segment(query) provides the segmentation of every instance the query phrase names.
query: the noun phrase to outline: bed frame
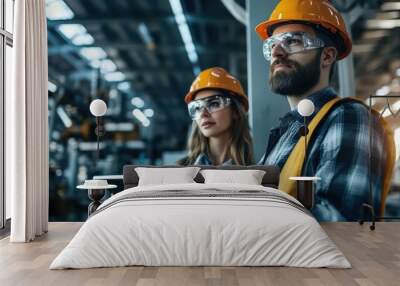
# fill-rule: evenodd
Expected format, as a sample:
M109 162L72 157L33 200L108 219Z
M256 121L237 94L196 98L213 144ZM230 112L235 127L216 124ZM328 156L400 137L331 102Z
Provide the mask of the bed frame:
M235 170L262 170L266 171L262 181L262 185L268 187L278 188L280 171L279 167L274 166L262 165L256 165L252 166L195 166L204 169ZM160 166L142 165L125 165L123 168L123 181L124 189L135 187L138 185L139 178L135 170L136 167L171 168L180 168L183 166L171 165ZM194 180L199 183L204 183L204 179L200 173L198 173Z
M116 184L117 188L108 190L107 193L115 194L129 188L135 187L138 185L139 179L138 175L134 169L138 167L159 168L181 168L184 166L174 165L157 166L151 165L125 165L123 168L123 175L114 175L94 176L93 179L103 179L108 181L108 183ZM254 165L252 166L195 166L204 169L236 170L262 170L266 171L262 181L262 185L267 187L278 188L279 184L280 168L275 166ZM88 190L88 195L91 201L90 205L88 207L88 218L100 205L106 196L106 192L103 188L102 190ZM204 183L204 179L199 171L194 180L199 183ZM121 178L123 182L123 187L121 184Z

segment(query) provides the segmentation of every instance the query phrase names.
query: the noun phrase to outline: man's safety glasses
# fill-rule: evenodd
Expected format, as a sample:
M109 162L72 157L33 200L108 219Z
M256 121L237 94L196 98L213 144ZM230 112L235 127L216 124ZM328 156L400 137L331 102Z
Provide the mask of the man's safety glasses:
M308 34L304 32L287 32L285 33L279 34L271 37L264 41L263 46L263 52L264 56L267 61L271 61L272 51L275 47L279 45L286 53L291 54L313 49L324 47L324 41L318 38L312 37Z
M213 113L223 109L232 104L232 99L226 96L219 95L215 95L202 99L200 99L192 101L188 104L188 110L189 114L192 119L192 120L196 120L200 118L204 108L209 113Z

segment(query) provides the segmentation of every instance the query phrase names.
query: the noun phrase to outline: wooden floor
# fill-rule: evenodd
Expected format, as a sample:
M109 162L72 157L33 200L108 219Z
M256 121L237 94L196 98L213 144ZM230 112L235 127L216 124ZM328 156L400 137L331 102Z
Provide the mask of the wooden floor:
M251 286L272 285L369 285L400 286L400 223L378 223L375 232L370 231L367 225L360 226L356 223L334 223L322 224L325 230L343 252L352 264L353 268L348 270L328 269L311 269L280 267L132 267L77 270L48 270L50 263L79 229L82 223L50 223L48 234L31 243L23 244L10 244L8 237L0 241L0 286L35 285L69 286L82 285L130 285L143 286L164 285L168 286L191 285L224 285L228 286L241 285Z

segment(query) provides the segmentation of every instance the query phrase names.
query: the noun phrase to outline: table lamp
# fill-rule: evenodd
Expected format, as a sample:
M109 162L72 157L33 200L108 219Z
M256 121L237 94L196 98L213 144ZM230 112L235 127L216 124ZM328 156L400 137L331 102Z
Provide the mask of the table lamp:
M304 137L305 143L305 162L307 158L307 136L309 131L307 125L307 117L311 116L314 112L315 108L313 103L311 100L307 99L302 99L298 104L297 109L300 115L303 116L304 123L302 131Z
M103 136L105 132L104 127L101 121L100 122L100 117L104 116L104 115L107 111L107 106L105 102L103 100L99 99L94 99L90 104L90 111L92 115L96 117L96 126L95 133L97 136L97 150L95 164L95 169L97 169L97 163L99 159L99 143L100 137L102 137Z
M313 208L314 204L314 182L321 179L318 177L290 177L291 180L297 180L297 199L308 209ZM307 136L309 132L307 125L307 117L311 116L314 113L315 109L314 105L312 101L308 99L304 99L299 102L297 109L299 113L303 118L304 120L302 131L302 136L304 136L305 144L305 153L304 162L308 161L307 160Z

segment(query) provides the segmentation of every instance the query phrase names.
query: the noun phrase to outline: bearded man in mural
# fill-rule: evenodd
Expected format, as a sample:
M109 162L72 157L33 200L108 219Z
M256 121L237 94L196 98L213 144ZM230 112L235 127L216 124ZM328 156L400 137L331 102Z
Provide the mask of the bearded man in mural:
M295 196L296 184L288 178L292 176L316 176L321 178L315 185L315 205L312 212L319 221L342 221L359 219L361 204L369 202L369 184L371 179L375 210L383 210L386 196L389 189L394 159L393 142L378 117L372 116L372 128L373 144L369 150L369 110L363 103L355 99L339 97L334 89L329 86L336 61L343 59L351 52L352 44L341 15L328 1L294 0L282 0L276 7L269 19L259 24L256 28L258 35L264 40L263 53L270 66L269 84L272 91L286 97L291 108L290 112L280 119L280 125L270 131L265 153L259 164L276 165L281 168L280 189ZM304 139L302 135L303 119L297 110L298 103L305 98L311 100L315 107L314 113L309 117L307 158L304 154ZM369 176L369 151L372 154L372 168Z

